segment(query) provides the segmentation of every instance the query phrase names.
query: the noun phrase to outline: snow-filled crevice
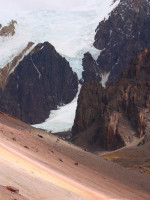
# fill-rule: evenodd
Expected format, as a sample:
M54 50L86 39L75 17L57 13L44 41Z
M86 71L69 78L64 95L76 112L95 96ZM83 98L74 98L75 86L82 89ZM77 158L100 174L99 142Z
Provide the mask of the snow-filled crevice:
M31 54L30 57L31 61L37 72L39 76L39 80L41 78L41 74L33 61L32 56Z
M106 88L106 84L108 80L110 73L111 72L106 73L106 72L102 74L101 77L101 83L104 88Z

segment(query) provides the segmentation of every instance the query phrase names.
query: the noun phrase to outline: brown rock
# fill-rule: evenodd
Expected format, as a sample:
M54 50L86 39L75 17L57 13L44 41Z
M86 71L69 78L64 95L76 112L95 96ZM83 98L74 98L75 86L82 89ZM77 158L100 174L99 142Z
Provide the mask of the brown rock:
M64 162L63 161L60 157L59 160L60 162Z
M14 193L19 194L19 189L16 188L12 186L8 186L6 187L7 189L8 190Z
M0 31L0 36L6 36L4 37L9 36L13 36L15 33L15 24L16 24L18 23L14 20L13 20L7 25L9 26L5 26L1 28L0 26L1 30Z
M29 149L29 147L25 145L24 148Z
M110 72L109 81L115 81L123 71L132 58L134 56L146 46L150 46L149 28L150 26L150 6L149 1L145 0L121 0L118 6L112 12L108 20L104 20L100 22L97 28L96 33L94 45L96 48L102 50L102 51L97 61L97 63L101 71Z
M75 165L78 166L78 162L75 162Z
M91 54L89 52L84 54L83 63L82 61L83 68L82 77L85 83L86 82L92 81L94 80L98 82L101 80L101 75L100 70L96 62L93 58Z
M38 134L39 139L40 138L43 138L43 136Z
M101 84L94 82L86 83L82 86L78 101L78 103L74 125L72 129L73 138L73 142L80 146L84 146L88 147L92 145L97 145L109 150L120 148L132 142L134 137L142 137L149 134L150 130L150 108L149 104L150 94L150 48L145 48L145 49L136 56L135 56L127 67L124 73L120 76L119 80L108 86L106 89L102 88Z

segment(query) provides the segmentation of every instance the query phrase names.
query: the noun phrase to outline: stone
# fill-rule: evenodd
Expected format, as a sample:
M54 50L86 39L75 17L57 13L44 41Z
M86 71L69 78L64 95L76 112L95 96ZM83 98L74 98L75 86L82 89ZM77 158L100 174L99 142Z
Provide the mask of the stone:
M9 26L3 26L5 27L0 26L1 30L0 28L0 36L5 36L3 37L9 36L13 36L15 33L15 24L17 24L17 21L13 20L11 20L9 24L7 25Z
M27 123L32 124L37 124L42 122L46 120L49 116L51 110L55 110L59 106L70 103L76 95L78 90L78 82L77 73L73 72L67 60L57 53L54 47L50 43L46 42L37 45L28 55L24 57L11 74L7 77L7 81L4 88L0 88L0 110L6 113L16 117Z
M97 49L101 50L100 56L98 57L97 64L102 73L106 72L110 72L109 79L112 82L118 78L132 58L134 56L145 47L150 46L150 39L149 35L150 29L150 6L149 1L145 0L121 0L119 4L110 14L108 20L104 20L100 22L96 30L96 33L94 45Z
M19 189L16 188L12 186L6 186L6 189L14 193L19 194Z
M112 84L109 84L106 89L101 86L101 84L95 81L84 83L81 89L78 100L78 104L77 108L76 115L72 129L72 139L73 143L83 147L97 146L107 150L114 150L122 147L131 143L134 137L142 138L140 137L146 136L147 139L150 132L150 48L144 48L142 52L141 50L130 62L127 66L125 71L120 75L119 79ZM144 142L148 141L145 138Z
M78 166L78 162L75 162L75 165Z
M83 63L82 61L83 69L82 76L83 80L79 80L81 81L80 82L82 85L84 80L84 82L89 82L94 80L98 82L100 82L101 78L101 75L100 70L96 62L93 58L91 54L88 52L84 54Z
M29 149L29 147L25 145L24 148Z

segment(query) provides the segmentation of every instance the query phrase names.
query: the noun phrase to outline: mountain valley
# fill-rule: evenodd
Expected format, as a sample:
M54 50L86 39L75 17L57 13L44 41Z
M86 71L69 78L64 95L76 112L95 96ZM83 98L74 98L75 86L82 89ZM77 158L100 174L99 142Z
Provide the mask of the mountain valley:
M0 134L0 200L101 200L136 200L150 200L150 194L150 61L150 0L83 0L80 5L69 10L55 10L47 9L10 12L4 9L0 13Z

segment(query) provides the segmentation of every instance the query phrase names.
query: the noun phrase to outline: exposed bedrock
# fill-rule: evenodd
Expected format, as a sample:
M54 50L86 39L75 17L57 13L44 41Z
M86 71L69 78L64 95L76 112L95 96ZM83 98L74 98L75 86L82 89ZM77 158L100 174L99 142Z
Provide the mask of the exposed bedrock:
M87 148L93 145L109 150L113 150L124 146L129 144L136 138L140 138L144 136L149 134L150 130L150 48L146 48L132 59L129 65L127 65L125 72L120 75L119 79L112 84L107 86L105 90L100 84L94 81L87 83L83 84L79 97L75 120L72 130L73 137L72 138L74 143Z
M83 68L82 77L84 81L85 82L89 82L94 80L98 82L100 82L101 78L101 75L100 70L96 62L93 58L91 54L88 52L84 54L84 57L82 62Z
M25 122L32 124L39 123L43 122L50 115L50 110L57 109L57 106L63 105L68 103L72 101L76 94L78 89L78 79L76 73L73 72L68 62L63 57L58 54L53 46L47 42L43 43L44 44L39 44L26 56L22 60L8 77L6 82L5 87L0 89L0 110L7 113L19 118Z
M145 0L121 0L118 6L112 11L108 20L104 20L100 22L96 30L96 33L94 45L97 49L103 50L100 55L97 61L99 69L103 72L110 72L109 81L113 81L117 79L119 75L123 72L125 68L132 58L134 56L140 51L147 46L150 46L150 39L149 35L150 29L150 5L149 1Z
M16 24L18 23L14 20L11 20L9 24L6 26L2 27L1 23L0 26L0 36L5 36L3 37L9 36L13 36L15 33L15 24Z

